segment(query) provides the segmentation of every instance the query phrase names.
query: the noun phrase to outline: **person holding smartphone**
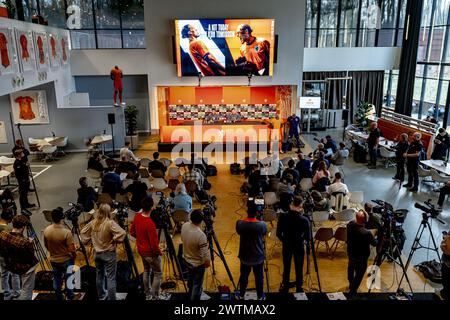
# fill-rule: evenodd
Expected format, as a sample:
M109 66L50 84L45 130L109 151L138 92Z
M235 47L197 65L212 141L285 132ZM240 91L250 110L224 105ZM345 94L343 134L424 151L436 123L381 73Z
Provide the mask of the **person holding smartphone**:
M441 268L442 274L442 280L443 288L441 291L441 295L444 300L450 300L450 234L444 230L443 235L443 239L441 244L441 248L443 252L442 259L442 264Z

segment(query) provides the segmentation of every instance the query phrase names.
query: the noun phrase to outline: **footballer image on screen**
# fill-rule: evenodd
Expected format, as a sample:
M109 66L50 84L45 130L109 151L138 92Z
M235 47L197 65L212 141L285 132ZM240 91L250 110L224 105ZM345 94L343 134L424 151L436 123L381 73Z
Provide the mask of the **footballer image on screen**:
M274 47L275 37L273 19L244 19L240 20L232 19L203 19L201 20L175 20L176 34L176 42L177 70L178 76L196 76L200 75L207 76L247 76L251 74L257 76L273 76Z

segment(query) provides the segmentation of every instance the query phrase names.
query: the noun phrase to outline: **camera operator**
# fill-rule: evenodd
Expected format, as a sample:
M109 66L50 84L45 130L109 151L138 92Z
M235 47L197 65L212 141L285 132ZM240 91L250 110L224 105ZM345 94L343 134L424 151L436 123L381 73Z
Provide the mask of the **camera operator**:
M267 232L267 227L265 223L256 219L257 211L256 205L253 203L248 205L248 215L246 219L238 220L236 224L236 230L240 237L240 243L238 256L240 260L240 274L239 285L240 291L236 298L239 299L244 299L245 294L248 283L248 278L252 269L253 269L258 300L265 300L265 296L263 290L263 268L265 256L264 243L264 237Z
M76 255L76 251L73 236L70 230L63 225L64 213L62 208L59 207L51 211L51 215L53 223L44 230L44 244L50 255L50 259L53 270L53 285L57 300L65 300L62 291L62 287L63 281L67 282L65 287L67 299L72 301L74 298L74 294L72 289L68 288L67 281L71 274L69 271L69 267L74 265Z
M348 265L349 297L357 294L358 289L366 271L367 267L367 262L370 255L370 245L376 246L377 242L374 237L376 230L370 231L364 227L368 220L368 215L365 211L361 210L356 215L356 219L348 223L347 228L347 252L349 260Z
M290 206L290 210L286 213L282 213L278 219L277 230L277 236L283 244L282 250L283 260L283 280L279 291L286 294L289 290L291 265L292 257L294 258L296 278L296 292L303 292L303 273L304 249L305 243L309 249L310 232L310 228L308 219L302 215L303 209L303 198L296 196Z
M0 262L1 282L3 293L4 300L9 300L20 297L20 279L19 275L12 273L6 269L4 258L0 255ZM2 210L0 218L0 232L4 231L5 232L10 232L12 229L9 224L10 224L13 218L13 211L9 210ZM12 287L11 289L10 283L10 279Z
M77 196L78 194L77 203L80 204L83 208L84 212L88 212L92 210L94 207L94 205L98 198L98 195L94 188L88 186L87 178L82 176L79 180L80 188L77 189Z
M450 300L450 234L446 233L445 231L441 245L441 248L443 252L442 260L442 264L441 268L442 272L442 278L443 288L441 292L441 295L444 300Z
M143 277L144 289L146 296L146 300L155 300L159 299L159 294L162 276L162 254L159 246L159 242L155 224L150 215L151 212L154 205L153 197L145 197L141 202L142 210L136 214L130 228L130 235L136 238L136 242L137 250L141 257L144 268L144 273ZM153 281L151 281L151 276L153 272Z
M20 275L22 288L21 293L17 300L32 300L32 296L35 282L35 274L38 263L38 261L34 253L33 238L28 238L23 235L26 228L30 223L29 218L23 215L18 215L13 218L12 223L13 228L10 232L4 231L0 232L0 254L4 260L6 270L14 274Z
M201 230L201 224L204 219L202 211L198 209L190 213L190 222L183 224L181 231L181 238L183 245L183 258L185 261L189 271L188 282L188 286L189 290L188 294L191 301L199 301L202 293L205 269L209 267L211 262L211 258L206 234Z
M94 251L94 258L97 271L97 277L96 277L98 296L100 300L116 300L116 271L117 267L116 250L117 244L124 241L126 233L115 221L111 219L111 207L107 204L101 204L97 213L96 218L87 224L81 231L80 237L83 244L92 243ZM105 292L105 279L106 283L107 292Z
M14 154L16 160L15 161L13 166L15 175L18 183L19 193L19 199L21 210L32 208L36 206L35 204L30 204L28 200L28 193L30 190L30 173L28 165L24 158L24 154L22 150L17 150Z

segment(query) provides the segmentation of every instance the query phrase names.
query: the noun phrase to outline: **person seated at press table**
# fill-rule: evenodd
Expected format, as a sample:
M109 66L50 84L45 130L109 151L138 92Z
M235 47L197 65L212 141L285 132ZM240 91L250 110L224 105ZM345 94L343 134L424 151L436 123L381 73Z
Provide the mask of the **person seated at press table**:
M94 205L97 201L98 197L98 193L96 191L93 187L88 186L87 178L82 176L79 180L80 188L77 189L77 196L78 194L77 203L82 206L84 211L87 212L91 211L94 207Z
M282 243L283 269L282 283L280 287L280 292L285 293L289 292L291 264L292 258L294 258L296 281L296 292L303 292L303 273L304 251L305 244L307 248L309 252L310 231L309 220L302 215L303 211L303 198L296 196L291 202L288 212L281 213L278 219L276 234Z
M120 175L115 172L115 170L114 166L110 166L107 171L104 175L102 179L102 193L107 193L112 197L110 198L115 199L116 194L121 192L121 180Z
M318 191L321 192L326 192L326 188L330 183L330 179L331 175L329 171L327 169L326 163L325 161L321 161L318 166L317 170L314 175L313 180L312 178L313 189Z
M172 200L173 210L174 211L178 210L182 210L187 212L190 213L192 212L192 208L193 202L192 197L188 195L184 183L179 183L176 188L175 191L175 195Z
M349 296L353 296L357 294L358 289L366 272L368 259L370 255L370 246L376 246L377 242L375 239L376 230L370 231L366 229L365 225L368 219L368 214L361 209L356 215L356 219L347 224L347 242L348 266Z
M154 152L153 155L153 159L149 164L148 168L150 173L154 170L159 170L163 172L165 175L165 173L167 170L167 169L163 163L159 160L160 155L159 152Z
M92 155L93 156L89 158L87 168L88 169L97 170L95 171L102 172L106 170L101 162L101 155L99 152L96 152Z
M129 173L136 174L138 170L138 168L136 164L131 161L127 160L126 156L121 159L122 160L119 164L117 168L118 173Z
M393 179L398 181L403 182L405 177L405 163L406 159L405 159L404 155L407 151L409 148L408 134L404 133L400 135L400 140L395 147L396 161L396 174L393 178Z
M319 152L317 159L313 162L311 169L313 174L314 175L318 169L319 165L321 162L325 162L326 166L326 168L329 168L330 164L329 160L325 158L325 154L323 152Z
M127 194L131 195L131 199L129 202L129 206L133 211L137 212L141 210L141 205L142 201L146 196L147 198L147 192L148 188L146 184L140 180L140 176L137 172L133 177L133 182L123 191Z
M314 190L311 192L311 196L313 200L313 203L314 211L329 211L330 209L330 201L322 195L319 191Z
M330 135L327 135L324 142L324 149L327 151L329 149L333 150L332 151L332 153L334 153L336 152L338 148L337 149L337 144L332 138Z
M140 159L134 155L134 154L130 149L131 143L128 141L126 142L124 147L120 149L120 159L124 158L125 156L126 160L136 162L136 163L140 161Z
M443 160L447 157L448 151L450 147L450 137L449 135L444 128L440 128L437 135L434 139L434 148L433 152L431 156L431 159L436 160Z
M23 158L23 162L24 160L27 164L29 160L28 157L30 154L30 152L25 146L22 139L17 139L15 142L15 144L12 150L13 156L17 150L18 150L22 151L24 155Z
M298 161L295 168L299 174L299 182L304 178L312 178L311 164L311 160L307 159L304 154L300 152L299 154L298 152Z
M340 142L339 145L339 149L337 150L331 155L330 160L330 161L333 165L340 166L344 165L346 159L348 159L349 155L349 150L348 150L343 142Z
M282 175L282 179L286 177L289 173L290 174L292 175L294 184L296 185L298 184L300 180L300 176L299 172L295 169L295 161L292 159L288 161L288 168L283 171Z

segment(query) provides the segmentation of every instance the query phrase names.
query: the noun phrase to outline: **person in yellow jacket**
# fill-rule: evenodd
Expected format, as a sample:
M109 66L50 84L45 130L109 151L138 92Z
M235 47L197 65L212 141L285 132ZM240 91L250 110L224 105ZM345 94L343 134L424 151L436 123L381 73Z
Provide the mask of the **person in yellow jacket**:
M271 128L270 135L270 147L269 152L273 152L274 147L277 148L280 153L283 153L282 148L283 134L282 128L283 124L283 120L281 119L279 115L275 116L277 117L271 118L268 122L270 130Z

